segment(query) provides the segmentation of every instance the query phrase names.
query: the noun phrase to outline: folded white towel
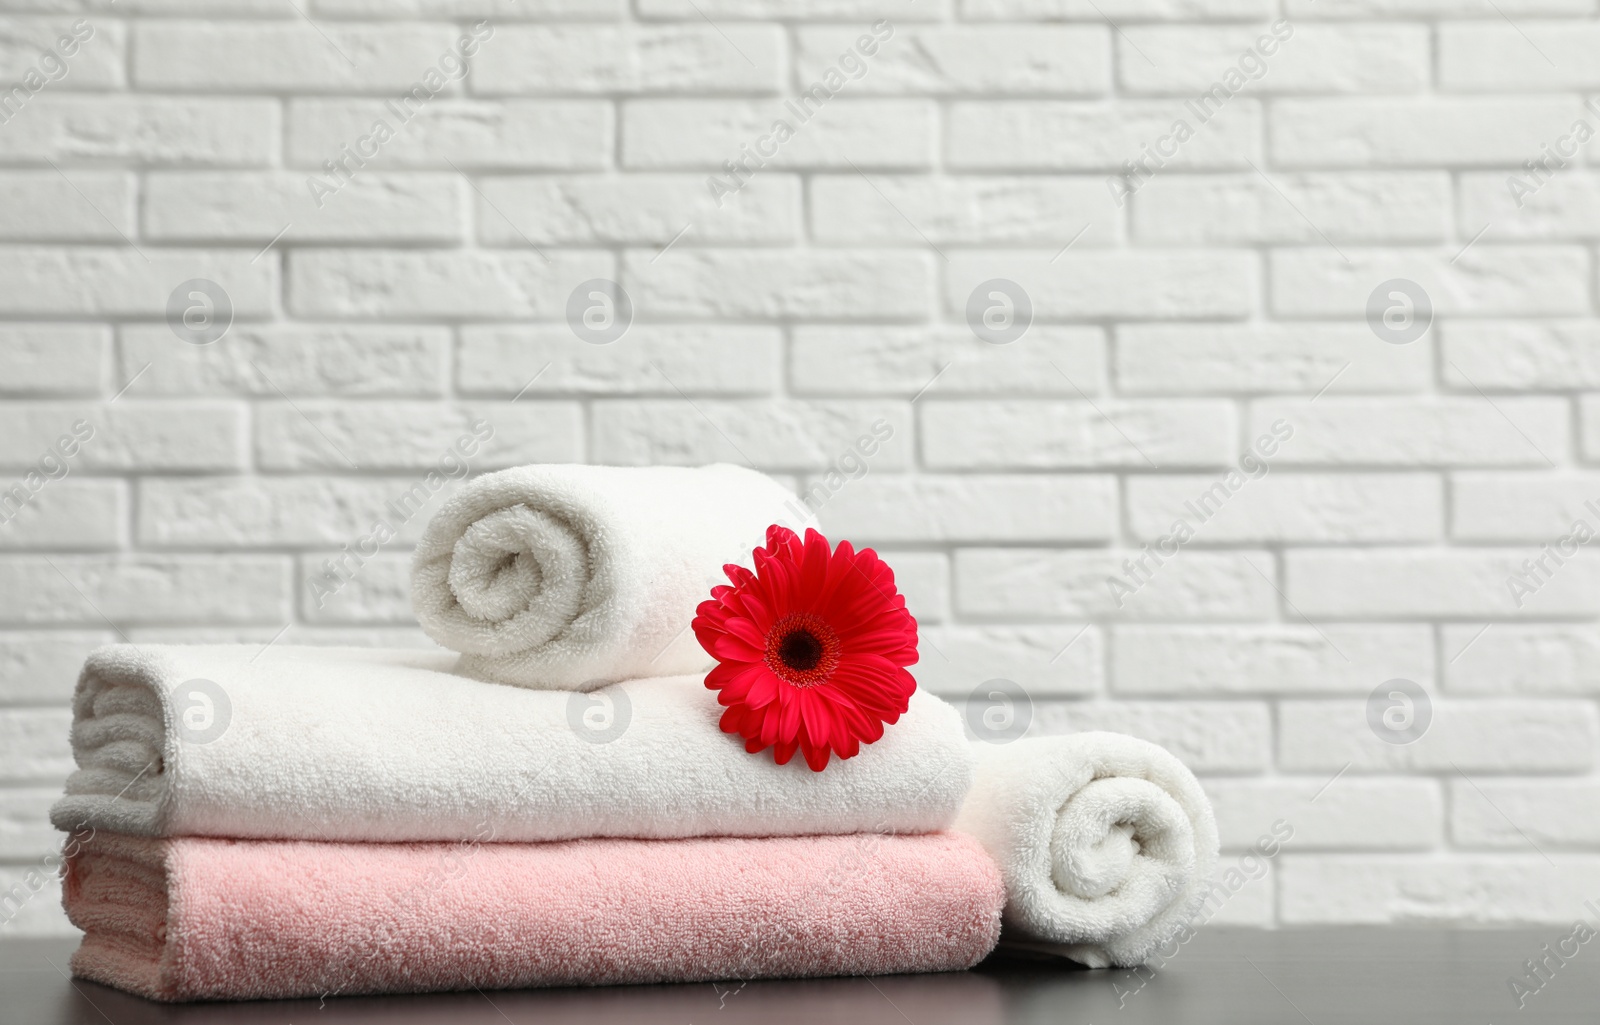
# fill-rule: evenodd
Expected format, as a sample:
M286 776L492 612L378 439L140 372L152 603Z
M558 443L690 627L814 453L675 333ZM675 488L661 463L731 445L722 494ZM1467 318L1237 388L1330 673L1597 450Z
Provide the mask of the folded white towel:
M1217 862L1218 840L1213 811L1196 778L1177 758L1156 744L1113 733L1091 732L1072 735L1021 739L1008 744L974 743L977 766L974 784L955 827L976 836L999 863L1007 890L1002 943L1053 951L1092 967L1139 965L1189 921L1202 902Z
M578 465L541 465L514 468L476 478L444 505L429 523L414 555L411 584L414 609L423 629L443 646L463 653L459 671L484 679L543 689L590 690L619 680L706 671L713 664L688 629L697 606L724 577L720 567L730 562L750 566L752 551L764 544L767 526L777 522L801 532L815 523L808 510L788 489L756 471L730 465L630 468Z
M78 765L51 817L62 830L91 828L138 835L381 841L469 840L540 841L590 837L670 838L937 831L952 823L971 781L971 751L956 710L926 692L914 692L906 715L858 755L815 774L798 759L781 767L717 727L722 708L698 676L624 683L593 693L535 691L451 675L453 653L306 647L112 645L92 652L76 689L72 741Z

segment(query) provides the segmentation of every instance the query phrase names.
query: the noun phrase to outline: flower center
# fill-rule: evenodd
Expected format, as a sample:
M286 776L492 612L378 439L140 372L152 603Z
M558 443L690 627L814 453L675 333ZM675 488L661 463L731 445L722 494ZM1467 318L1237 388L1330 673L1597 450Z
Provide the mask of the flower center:
M809 671L814 669L821 660L823 652L822 642L808 631L801 629L787 635L779 644L778 657L786 665L798 671Z
M765 655L765 663L778 677L797 687L811 687L826 682L838 664L841 644L837 634L824 620L812 613L792 613L779 620L769 632Z

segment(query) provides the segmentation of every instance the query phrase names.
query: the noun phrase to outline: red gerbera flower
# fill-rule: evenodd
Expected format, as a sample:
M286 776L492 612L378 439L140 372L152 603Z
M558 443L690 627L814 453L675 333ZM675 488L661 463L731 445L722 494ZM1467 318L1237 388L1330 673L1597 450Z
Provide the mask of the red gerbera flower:
M773 746L775 762L786 765L798 748L813 771L822 771L832 753L847 759L859 753L861 743L874 743L905 712L916 683L905 667L918 661L916 623L896 589L892 570L869 547L857 551L845 540L833 551L821 533L808 529L803 542L792 530L775 525L768 528L766 547L754 551L755 572L733 564L723 567L733 585L714 586L711 599L700 604L692 626L700 643L718 662L704 681L726 708L720 723L722 731L742 735L751 754Z

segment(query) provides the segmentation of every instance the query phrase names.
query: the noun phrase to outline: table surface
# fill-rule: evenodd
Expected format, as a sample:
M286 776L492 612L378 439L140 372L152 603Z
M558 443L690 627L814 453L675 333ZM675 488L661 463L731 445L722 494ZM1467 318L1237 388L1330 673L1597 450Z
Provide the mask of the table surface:
M978 1025L1048 1022L1060 1025L1187 1025L1193 1023L1288 1025L1434 1025L1540 1025L1600 1021L1600 943L1583 946L1518 1008L1507 979L1525 977L1524 963L1572 932L1570 926L1523 930L1449 930L1400 927L1280 930L1205 929L1157 970L1083 970L1058 962L1035 963L996 956L970 972L920 976L457 993L380 997L176 1005L156 1004L62 974L75 940L0 940L0 1023L20 1025L144 1025L148 1023L364 1023L455 1022L492 1024L666 1022L684 1025L823 1025L870 1022Z

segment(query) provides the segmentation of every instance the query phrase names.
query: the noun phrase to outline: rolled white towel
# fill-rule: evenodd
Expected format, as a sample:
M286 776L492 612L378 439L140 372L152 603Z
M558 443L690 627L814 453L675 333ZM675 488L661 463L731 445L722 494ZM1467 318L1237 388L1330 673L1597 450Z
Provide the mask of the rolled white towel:
M423 629L440 644L463 654L457 671L479 678L540 689L589 690L621 680L707 671L713 662L688 630L697 606L723 578L721 567L728 563L750 564L752 550L763 546L767 527L775 522L799 531L816 524L805 506L785 487L754 470L723 464L698 468L549 465L518 467L479 477L467 485L432 517L414 554L411 582L414 609Z
M1176 757L1158 745L1120 734L1091 732L1070 735L1021 739L1008 744L975 743L976 776L955 828L975 835L1000 865L1007 893L1002 944L1055 952L1092 967L1137 966L1185 926L1201 905L1217 862L1218 840L1213 811L1196 778Z
M63 831L90 829L139 835L394 842L483 840L529 842L595 837L670 839L691 837L934 832L950 826L970 785L972 752L955 709L925 691L913 692L907 712L875 743L817 774L798 759L786 765L747 752L741 738L721 732L718 697L695 675L626 682L590 694L509 687L452 674L450 652L278 646L111 645L91 652L74 695L72 745L77 766L51 816Z

